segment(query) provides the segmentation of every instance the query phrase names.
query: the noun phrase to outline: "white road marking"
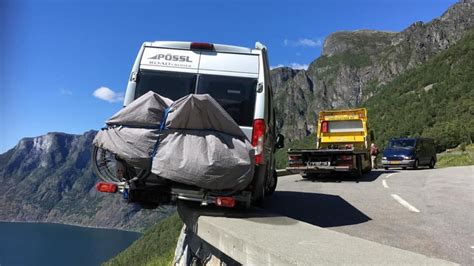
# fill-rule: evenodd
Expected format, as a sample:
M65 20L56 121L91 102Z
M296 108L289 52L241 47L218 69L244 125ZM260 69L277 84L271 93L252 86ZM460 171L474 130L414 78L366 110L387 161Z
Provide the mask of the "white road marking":
M388 174L388 175L384 177L387 178L388 178L393 175L398 174L396 173L390 173L392 174Z
M385 188L389 188L389 187L386 182L386 180L382 180L382 183Z
M391 196L403 206L407 208L411 211L414 212L419 213L420 211L403 199L399 196L395 194L391 194Z

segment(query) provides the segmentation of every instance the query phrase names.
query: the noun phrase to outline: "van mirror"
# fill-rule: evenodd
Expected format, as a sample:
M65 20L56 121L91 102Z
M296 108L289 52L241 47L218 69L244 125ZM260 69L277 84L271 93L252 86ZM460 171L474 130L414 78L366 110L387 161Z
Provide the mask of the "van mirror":
M284 136L280 134L278 134L276 140L275 147L278 149L280 149L284 147Z
M373 130L370 130L369 135L370 142L376 141L375 140L375 135Z

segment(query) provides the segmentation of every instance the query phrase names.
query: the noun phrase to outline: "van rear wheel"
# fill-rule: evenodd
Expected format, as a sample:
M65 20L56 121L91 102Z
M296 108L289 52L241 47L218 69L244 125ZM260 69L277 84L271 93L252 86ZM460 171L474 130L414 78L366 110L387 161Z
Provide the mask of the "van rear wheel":
M266 195L273 195L276 189L277 185L278 178L277 173L274 169L272 176L269 179L267 183L265 194Z
M429 165L429 168L432 169L435 167L435 160L432 158Z

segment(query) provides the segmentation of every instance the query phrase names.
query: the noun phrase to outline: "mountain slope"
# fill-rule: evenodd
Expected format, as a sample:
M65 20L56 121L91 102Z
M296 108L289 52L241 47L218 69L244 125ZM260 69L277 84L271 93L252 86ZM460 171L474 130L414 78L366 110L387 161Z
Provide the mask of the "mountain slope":
M432 137L436 139L438 152L449 148L453 148L462 143L472 143L474 135L474 29L456 44L436 56L424 64L407 72L386 85L375 87L378 93L363 104L368 108L370 127L374 129L378 137L378 142L384 143L392 137L407 136L421 136Z
M5 153L0 155L0 214L0 220L9 221L31 221L64 223L88 226L140 230L168 215L172 208L164 208L156 210L143 210L137 205L124 203L119 195L97 193L95 189L97 178L92 172L90 160L92 141L95 135L95 131L89 131L82 135L74 135L62 133L50 133L39 137L22 139L14 148Z
M343 108L357 106L377 93L376 89L392 80L406 71L424 63L435 55L456 43L468 30L474 26L474 5L472 0L459 2L448 9L442 16L427 23L417 22L401 32L386 32L365 30L337 32L331 35L325 40L321 57L312 62L307 70L298 71L290 78L283 78L289 71L282 72L278 69L271 70L272 80L280 81L273 84L275 89L275 99L277 110L277 124L280 130L290 141L301 138L315 130L314 126L319 110L324 109Z

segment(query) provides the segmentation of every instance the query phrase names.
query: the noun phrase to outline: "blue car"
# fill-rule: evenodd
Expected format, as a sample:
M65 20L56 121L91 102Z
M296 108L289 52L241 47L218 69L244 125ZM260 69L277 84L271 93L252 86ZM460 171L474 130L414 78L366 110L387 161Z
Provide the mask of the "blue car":
M434 140L427 138L400 138L398 139L392 139L383 153L382 162L383 166L386 170L390 168L401 168L405 169L409 167L416 169L420 166L427 166L433 169L437 161Z

